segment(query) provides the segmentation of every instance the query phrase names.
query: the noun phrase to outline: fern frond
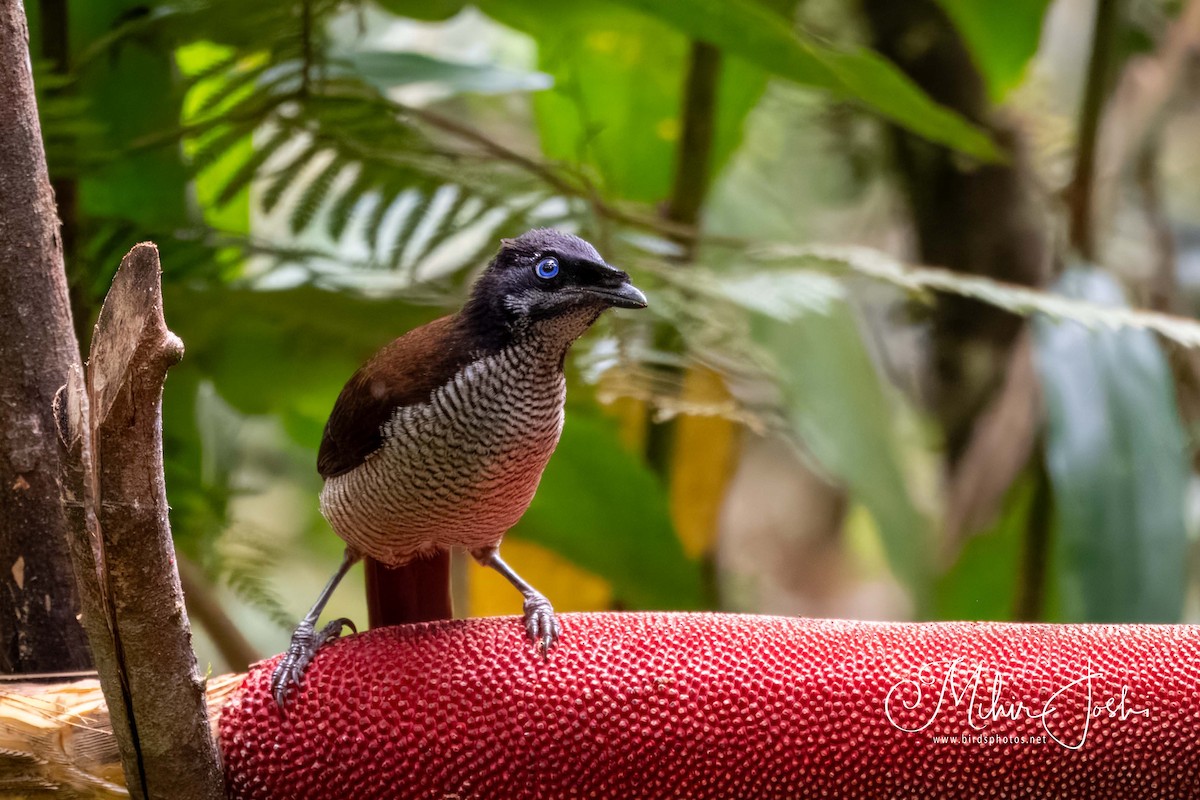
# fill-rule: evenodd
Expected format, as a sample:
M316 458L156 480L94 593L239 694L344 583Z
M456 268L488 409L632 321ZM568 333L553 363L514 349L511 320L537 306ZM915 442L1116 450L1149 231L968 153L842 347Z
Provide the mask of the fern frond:
M289 221L289 228L294 236L308 227L327 198L337 178L350 164L350 160L341 155L334 155L326 166L306 185L295 203Z
M190 157L188 166L193 175L199 175L216 163L246 138L252 134L257 125L252 122L244 122L223 127L210 134L202 139Z
M234 68L242 58L241 54L235 51L227 54L215 60L210 64L202 69L186 76L185 81L185 88L189 89L216 77Z
M383 186L376 198L376 202L367 221L364 236L366 242L373 252L378 252L380 233L385 219L389 211L405 191L410 190L408 186L398 180L392 180Z
M319 155L325 151L324 145L314 141L304 147L285 165L281 167L275 172L263 194L260 203L264 212L269 214L273 211L289 187L298 179L305 168Z
M288 612L276 593L271 588L266 574L270 561L263 550L253 554L245 552L246 548L239 548L238 559L223 559L221 578L236 596L262 612L276 625L284 630L290 631L296 623L294 616Z
M465 227L460 222L460 217L464 208L473 197L463 188L456 186L457 193L450 206L443 211L434 228L425 239L420 253L414 253L410 258L410 264L417 262L429 255L434 249L457 231Z
M426 219L436 195L436 191L422 191L417 189L417 202L408 210L402 223L392 240L390 262L393 269L398 269L401 265L404 252L417 230L422 221Z
M266 140L255 146L252 154L238 166L219 190L215 202L218 208L224 207L240 194L243 190L247 189L263 167L292 137L291 131L282 127L277 127Z
M195 112L195 116L202 117L211 114L224 106L236 95L258 81L271 66L270 62L264 62L247 67L229 70L224 73L224 79L218 88L205 95Z
M378 177L360 166L357 174L352 183L336 197L330 208L327 219L327 233L333 240L337 241L341 239L355 210L364 197L377 185Z
M799 264L837 273L847 272L884 282L918 295L933 292L952 294L977 300L1021 316L1040 314L1055 320L1075 322L1090 328L1130 328L1150 330L1185 347L1200 347L1200 322L1170 315L1124 308L1106 307L1037 290L937 268L909 266L883 253L868 248L839 246L817 246L813 247L772 247L757 252L757 258L767 261L795 261Z

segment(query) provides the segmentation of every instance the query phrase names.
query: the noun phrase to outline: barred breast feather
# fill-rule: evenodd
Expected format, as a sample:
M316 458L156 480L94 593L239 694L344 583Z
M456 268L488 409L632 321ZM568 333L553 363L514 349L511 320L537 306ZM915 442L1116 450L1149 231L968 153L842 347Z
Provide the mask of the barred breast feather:
M535 335L514 338L495 348L480 346L459 329L456 318L448 316L395 341L354 376L332 414L318 464L326 479L320 508L334 529L356 551L388 565L403 564L420 555L455 546L473 549L495 546L527 509L563 427L565 394L562 360L568 345L591 320L561 321Z

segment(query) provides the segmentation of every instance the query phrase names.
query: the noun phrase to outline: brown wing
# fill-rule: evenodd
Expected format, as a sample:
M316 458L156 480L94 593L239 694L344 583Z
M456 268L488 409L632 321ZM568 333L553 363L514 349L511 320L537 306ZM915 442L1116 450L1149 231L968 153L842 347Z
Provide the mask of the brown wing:
M468 362L476 350L458 323L458 315L450 315L433 321L409 332L384 347L352 376L338 397L325 429L318 456L318 471L325 479L340 475L357 467L382 445L382 427L397 409L427 401L434 390L448 382L458 370Z

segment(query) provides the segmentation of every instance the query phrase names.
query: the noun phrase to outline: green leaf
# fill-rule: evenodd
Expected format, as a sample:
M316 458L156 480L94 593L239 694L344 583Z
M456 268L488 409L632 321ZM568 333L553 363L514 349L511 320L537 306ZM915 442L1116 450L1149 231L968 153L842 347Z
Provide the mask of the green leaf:
M793 29L775 13L760 4L722 0L612 0L616 4L645 13L698 40L710 42L728 54L738 56L777 75L852 100L923 137L985 160L996 160L1000 154L988 135L959 115L936 103L886 59L866 49L836 49Z
M377 0L378 4L382 7L397 15L428 21L443 21L461 12L469 3L464 0Z
M449 94L473 93L494 94L543 90L552 86L553 79L544 73L514 70L485 65L450 62L411 52L379 51L353 51L345 57L360 77L383 91L399 86L421 83L435 85Z
M1022 80L1027 64L1036 52L1039 43L1043 19L1048 5L1048 0L1008 0L1002 3L991 0L939 0L940 5L954 23L967 45L972 59L984 77L991 100L997 103Z
M573 405L568 412L564 432L531 506L512 534L547 547L570 561L609 580L615 597L630 609L698 609L704 607L699 564L685 555L671 523L665 490L645 465L622 448L614 423Z
M164 304L172 328L186 343L187 356L176 370L197 370L200 376L211 381L220 396L241 414L278 414L298 442L314 451L319 444L322 428L337 395L348 378L377 348L409 329L435 317L440 309L397 300L373 300L347 292L328 291L307 286L277 291L223 288L195 289L188 286L166 286Z
M1180 618L1184 596L1187 543L1184 508L1189 469L1188 445L1176 406L1174 383L1164 355L1153 335L1137 330L1089 330L1075 323L1038 320L1036 327L1036 361L1042 382L1048 421L1046 458L1053 487L1056 517L1055 545L1062 608L1068 619L1101 622L1176 622ZM1126 304L1121 289L1111 276L1099 271L1076 268L1065 273L1058 287L1065 295L1115 307Z
M723 276L710 291L718 291L726 298L747 310L769 316L784 322L790 322L811 313L828 314L834 310L836 302L846 299L845 285L832 277L809 271L797 270L757 271L734 276ZM688 276L688 284L694 284L698 280L707 280L705 275Z
M178 148L169 146L123 153L130 143L178 126L182 110L182 97L174 82L174 55L170 48L130 46L113 49L106 58L92 62L81 74L77 91L88 98L90 112L105 129L105 144L110 151L122 155L81 177L79 184L79 210L82 217L118 217L139 221L143 226L169 229L183 226L190 222L187 190L188 176ZM109 35L131 10L144 5L113 1L75 4L70 9L72 57L87 49L90 44Z
M839 304L827 315L805 314L780 333L780 343L786 348L782 374L790 397L793 424L806 449L870 511L879 528L885 553L895 576L911 590L920 613L927 613L929 569L930 522L917 509L910 494L901 459L901 451L893 425L896 413L864 344L850 306Z
M1017 481L1009 492L999 517L988 529L968 536L954 565L937 579L935 586L936 618L945 620L1004 621L1013 619L1024 534L1030 522L1030 513L1036 482L1026 475Z
M260 204L264 213L270 214L281 201L285 192L291 187L310 163L325 150L325 144L313 141L304 147L285 165L276 170L262 194Z
M223 226L224 230L249 231L249 187L269 160L290 141L294 133L288 129L281 127L274 131L261 143L246 142L250 151L233 153L234 165L226 175L204 174L197 179L197 189L203 198L212 198L205 212L210 215L235 200L239 200L240 215L237 221ZM205 193L200 191L205 187L205 181L209 181L214 188Z
M902 461L902 449L892 422L896 417L894 405L861 338L853 310L823 276L812 282L799 274L785 272L754 277L754 291L747 291L745 280L725 281L727 298L757 315L755 336L769 348L776 362L768 370L781 379L791 425L802 445L822 469L843 486L872 514L880 532L881 542L895 576L911 591L921 615L929 613L930 521L916 508L909 490Z
M554 88L532 96L543 152L547 157L586 167L610 196L657 204L670 194L681 128L680 117L690 54L690 39L663 21L597 0L586 0L557 6L553 15L546 14L544 4L530 0L505 0L485 4L484 10L503 23L533 35L538 44L539 67L554 78ZM767 77L763 70L740 58L725 58L718 79L714 139L709 168L716 174L741 142L743 122L766 88Z

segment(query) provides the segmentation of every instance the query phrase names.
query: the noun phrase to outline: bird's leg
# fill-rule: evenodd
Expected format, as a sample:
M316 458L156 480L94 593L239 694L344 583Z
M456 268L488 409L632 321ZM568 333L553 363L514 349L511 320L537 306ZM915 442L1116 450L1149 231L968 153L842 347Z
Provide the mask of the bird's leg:
M324 608L337 586L349 570L361 557L347 547L340 566L328 582L307 614L294 631L288 651L275 668L271 680L271 691L280 708L285 707L288 696L293 688L300 689L303 673L321 646L340 635L344 626L358 633L355 625L348 618L340 618L332 621L317 632L315 626Z
M496 547L472 551L472 555L483 565L494 569L507 579L523 596L524 623L528 635L545 655L561 635L561 627L549 600L530 585L502 560Z

